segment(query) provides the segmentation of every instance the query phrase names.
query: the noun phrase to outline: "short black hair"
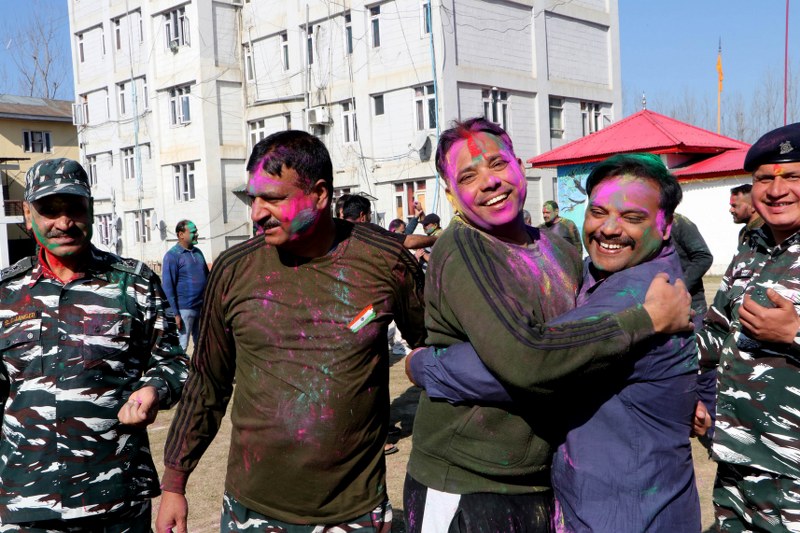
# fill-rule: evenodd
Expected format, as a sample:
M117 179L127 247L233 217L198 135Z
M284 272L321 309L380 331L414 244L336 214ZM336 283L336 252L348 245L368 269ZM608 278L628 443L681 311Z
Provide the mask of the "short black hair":
M320 139L304 131L296 130L288 130L272 134L258 142L253 148L246 167L248 173L252 173L259 167L270 174L280 176L284 166L288 169L294 169L300 179L298 184L306 193L310 192L314 184L319 179L324 180L328 193L332 198L333 188L333 177L332 164L329 152Z
M176 235L184 231L185 231L186 227L190 221L186 219L183 219L176 224L175 231Z
M362 214L371 213L371 202L366 198L359 195L350 195L343 204L343 219L353 221L358 218Z
M548 207L552 210L559 210L559 207L557 202L553 200L548 200L543 203L543 207Z
M393 232L397 229L402 226L407 226L406 222L401 219L397 218L399 219L394 219L390 222L388 226L388 230Z
M336 200L334 208L334 216L339 217L345 203L352 195L348 193L343 194Z
M730 191L731 195L738 195L740 194L747 195L751 194L752 188L752 184L746 183L748 184L744 184L731 188Z
M660 192L659 206L668 218L674 214L675 209L682 199L682 190L677 180L668 170L659 156L649 153L632 153L630 154L621 154L610 157L601 162L591 170L586 182L586 193L589 197L594 187L607 178L629 175L652 180L659 184Z
M470 138L473 134L481 132L491 134L500 138L509 150L513 153L513 143L505 130L500 126L482 117L474 117L462 122L454 121L449 129L445 130L440 136L436 152L435 166L440 175L446 176L445 170L447 154L449 150L458 140Z

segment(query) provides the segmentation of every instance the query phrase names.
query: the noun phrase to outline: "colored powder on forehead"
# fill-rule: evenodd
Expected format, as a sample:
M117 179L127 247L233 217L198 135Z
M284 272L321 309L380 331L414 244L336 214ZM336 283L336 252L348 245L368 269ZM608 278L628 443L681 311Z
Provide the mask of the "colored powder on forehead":
M475 140L475 136L471 135L467 140L467 144L471 157L474 159L478 158L481 154L482 150L477 144Z
M777 176L783 174L783 170L781 166L782 165L776 164L773 167L773 174Z

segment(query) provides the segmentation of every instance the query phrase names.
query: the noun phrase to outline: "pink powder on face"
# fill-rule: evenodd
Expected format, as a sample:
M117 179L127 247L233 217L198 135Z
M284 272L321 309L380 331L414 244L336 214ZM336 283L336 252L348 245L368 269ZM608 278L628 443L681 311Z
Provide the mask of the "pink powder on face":
M781 166L782 165L776 164L773 167L773 174L774 176L778 176L783 174L783 170Z

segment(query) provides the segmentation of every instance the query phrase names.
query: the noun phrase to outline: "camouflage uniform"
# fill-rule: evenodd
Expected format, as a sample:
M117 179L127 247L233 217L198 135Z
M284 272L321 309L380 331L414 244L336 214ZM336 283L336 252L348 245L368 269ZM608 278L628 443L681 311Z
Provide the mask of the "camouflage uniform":
M706 326L698 335L702 366L712 367L718 363L717 404L713 452L719 466L714 498L717 518L723 531L800 531L800 381L800 335L789 345L758 342L744 334L739 319L739 308L746 292L760 305L772 307L764 292L770 287L794 303L800 312L800 232L775 246L765 227L749 234L749 240L734 258L723 279L715 300L706 317Z
M116 414L132 392L148 385L157 388L161 408L167 408L178 400L187 372L187 361L179 346L175 323L165 317L166 302L156 276L146 265L91 248L84 274L64 284L32 256L0 272L0 355L0 401L5 404L0 445L0 524L79 519L114 512L124 512L159 494L158 477L151 457L146 429L120 425Z

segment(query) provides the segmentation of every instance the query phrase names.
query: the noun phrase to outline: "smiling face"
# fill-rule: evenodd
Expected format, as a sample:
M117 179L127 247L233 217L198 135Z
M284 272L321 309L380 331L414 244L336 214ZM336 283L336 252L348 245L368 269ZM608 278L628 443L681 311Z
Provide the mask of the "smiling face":
M626 175L605 178L592 189L583 227L584 243L595 267L609 274L637 265L655 256L669 236L671 223L659 206L661 192L658 183L650 179Z
M782 242L800 229L800 163L762 164L753 174L753 185L751 196L754 208L761 216L770 228L777 243Z
M524 232L521 214L526 195L526 182L522 168L522 163L499 137L485 132L475 132L469 138L456 141L447 152L446 161L447 195L452 205L468 223L479 228L496 237L518 240L520 231Z
M750 219L754 212L754 211L749 194L733 194L730 198L730 207L729 211L733 218L734 223L739 224L746 224Z
M308 192L300 184L299 176L295 170L283 167L280 176L267 173L258 165L257 170L249 175L247 193L251 203L251 219L255 224L259 233L263 234L267 244L279 247L284 246L298 252L305 241L313 240L313 233L323 210L327 209L328 201L327 190L324 185L324 180L318 180Z
M45 250L49 254L64 261L69 261L82 256L89 248L92 235L92 204L91 199L81 196L65 194L53 194L22 205L27 228L32 230L36 240Z

